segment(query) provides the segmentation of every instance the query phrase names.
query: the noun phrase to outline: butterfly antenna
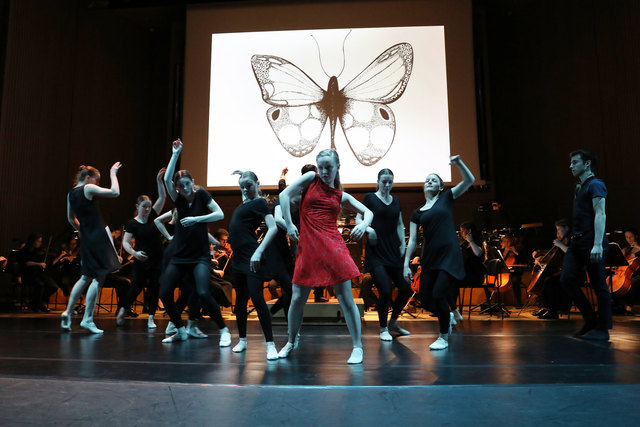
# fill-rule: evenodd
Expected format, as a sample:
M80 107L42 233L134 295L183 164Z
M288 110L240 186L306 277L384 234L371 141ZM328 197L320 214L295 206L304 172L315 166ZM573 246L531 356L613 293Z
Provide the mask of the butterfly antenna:
M349 31L343 40L342 52L343 54L343 63L342 68L340 72L337 77L339 77L342 73L344 70L346 62L345 48L346 38L351 34L352 30L349 30Z
M322 69L326 76L330 78L332 76L329 76L329 75L324 68L323 64L322 63L320 51L319 45L316 39L312 34L311 36L316 44L318 52L319 62Z

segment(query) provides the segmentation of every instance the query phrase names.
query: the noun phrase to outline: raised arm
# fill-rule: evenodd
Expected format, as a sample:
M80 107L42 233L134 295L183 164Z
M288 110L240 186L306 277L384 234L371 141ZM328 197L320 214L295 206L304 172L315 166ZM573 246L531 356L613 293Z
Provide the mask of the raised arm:
M307 189L315 177L315 172L310 171L301 176L284 190L279 197L283 217L286 223L288 235L294 242L298 242L298 231L296 226L292 223L290 203L291 203L291 199L294 195L298 194Z
M158 197L156 201L153 206L153 208L158 215L162 212L163 208L166 201L166 195L167 195L165 187L163 180L166 170L166 168L161 168L156 177Z
M173 182L173 177L179 157L181 150L182 152L183 145L179 137L178 139L172 142L172 156L166 169L164 176L164 183L166 187L168 194L172 201L176 201L178 195L177 191Z
M370 225L373 219L373 213L363 204L352 196L345 192L342 192L342 206L343 206L362 215L362 221L353 228L350 234L350 238L354 240L360 240L370 227Z
M460 172L463 180L451 189L454 200L460 196L469 189L476 179L464 163L459 155L451 156L450 164L456 165Z
M404 275L407 280L411 283L412 276L410 268L410 264L411 258L415 250L418 230L418 226L415 222L410 222L410 233L404 258Z
M603 256L603 247L602 243L604 238L606 220L605 205L605 198L601 197L592 198L592 203L595 215L594 222L594 244L590 256L591 262L599 262Z
M85 196L89 199L93 199L93 197L115 198L119 196L120 192L119 183L117 178L117 174L121 166L122 166L120 162L116 162L111 166L110 173L111 187L109 188L100 187L96 185L92 184L87 184L84 188L84 192Z
M156 227L165 238L170 241L174 238L170 235L164 224L170 220L173 214L172 210L166 212L158 217L154 219L154 224Z
M67 219L70 225L77 231L79 231L80 225L79 221L78 221L72 208L69 200L69 196L67 196Z
M277 227L273 215L267 214L264 218L265 223L268 229L265 235L260 244L256 249L253 254L250 261L250 270L253 272L257 272L260 267L260 261L265 250L271 242L277 233Z
M186 217L180 220L182 226L187 227L195 225L197 223L206 223L213 222L224 219L224 214L222 210L212 197L207 206L210 212L209 214L202 215L198 216Z

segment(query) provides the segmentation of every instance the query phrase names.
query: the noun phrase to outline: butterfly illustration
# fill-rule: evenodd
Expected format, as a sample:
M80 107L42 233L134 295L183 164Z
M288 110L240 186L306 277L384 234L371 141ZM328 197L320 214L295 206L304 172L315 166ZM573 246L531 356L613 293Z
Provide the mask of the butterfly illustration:
M408 43L399 43L387 49L341 90L339 89L337 76L330 77L326 91L316 84L307 74L294 64L280 57L268 55L252 55L251 64L264 101L272 106L267 111L267 118L281 145L294 157L303 157L315 148L328 118L330 123L331 147L335 149L334 140L337 118L340 123L350 148L359 162L368 167L381 160L390 148L394 140L396 125L394 113L387 105L399 99L404 92L411 74L413 62L413 47Z

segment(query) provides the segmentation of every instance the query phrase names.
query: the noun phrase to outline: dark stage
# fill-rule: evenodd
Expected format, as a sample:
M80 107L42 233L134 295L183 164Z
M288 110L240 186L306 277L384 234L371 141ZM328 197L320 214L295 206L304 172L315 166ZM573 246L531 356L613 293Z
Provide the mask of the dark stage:
M287 359L268 362L258 322L249 322L249 350L241 355L217 346L218 335L214 332L209 339L170 344L161 343L166 320L160 319L155 333L147 331L145 318L129 319L125 327L116 328L113 317L97 317L97 324L106 330L102 337L83 332L75 319L73 333L60 333L58 315L10 315L0 318L0 377L2 421L6 425L31 425L38 424L105 425L117 422L126 425L370 425L381 422L387 425L445 425L469 422L483 426L497 423L595 425L635 422L639 413L633 398L640 390L640 318L617 317L609 344L570 338L569 333L581 324L574 314L571 320L547 321L533 320L529 314L503 321L475 315L456 327L447 350L432 353L426 349L436 336L434 320L407 320L400 323L413 334L387 343L380 342L377 323L367 314L363 329L365 352L364 365L349 366L350 339L345 326L303 326L300 348ZM274 326L277 348L285 344L285 325ZM204 321L201 326L204 331L216 331L212 322ZM229 322L235 338L234 322Z

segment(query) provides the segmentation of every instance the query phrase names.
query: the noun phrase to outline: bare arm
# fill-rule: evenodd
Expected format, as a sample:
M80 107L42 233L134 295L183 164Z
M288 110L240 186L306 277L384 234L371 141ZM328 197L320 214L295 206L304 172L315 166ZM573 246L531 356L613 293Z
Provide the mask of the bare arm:
M410 222L410 232L409 241L408 241L404 259L404 275L407 280L411 281L412 276L411 271L409 266L410 264L411 258L415 250L416 246L417 234L418 230L418 226L415 222Z
M79 221L77 219L69 201L69 197L67 197L67 219L70 225L77 231L79 231L80 225Z
M363 216L362 222L358 223L351 231L350 238L356 240L360 240L370 227L369 227L373 219L373 213L363 204L352 196L345 192L342 192L342 206L354 211Z
M156 201L153 206L153 208L157 214L161 213L164 207L166 200L166 195L167 195L163 180L167 168L162 168L158 173L156 178L157 186L158 197Z
M160 232L167 240L171 241L174 238L169 233L164 224L164 223L169 221L171 219L172 215L172 211L168 211L166 212L160 216L154 219L154 223Z
M604 236L606 220L605 205L605 198L601 197L597 197L592 200L593 207L595 215L594 224L594 229L595 233L594 238L594 244L590 256L591 262L599 262L603 256L603 248L602 244Z
M279 228L285 231L287 230L286 222L282 214L282 209L280 205L277 205L274 209L274 219L277 226Z
M459 183L451 190L453 198L456 199L469 189L474 182L475 178L468 168L463 162L459 155L451 156L451 160L450 164L456 165L461 173L463 180Z
M294 242L298 242L298 231L296 226L292 222L290 205L291 199L294 195L298 194L307 189L315 177L315 172L310 171L301 176L285 189L280 195L280 205L282 210L282 214L287 226L287 231L289 236Z
M269 214L264 217L265 223L268 229L265 235L260 244L252 256L250 262L250 268L252 272L258 271L260 267L260 261L265 250L273 239L277 233L277 227L273 215Z
M140 261L144 261L148 260L148 257L144 251L137 251L131 246L131 242L133 234L129 232L125 232L122 242L123 249L132 256L136 259Z
M111 187L109 188L100 187L96 185L92 184L87 184L84 188L84 193L87 198L91 200L94 197L115 198L119 196L120 192L119 183L117 178L117 174L121 166L121 162L117 162L110 168L110 173Z
M176 201L178 194L172 179L175 172L176 166L181 152L183 147L182 141L178 137L178 139L172 142L172 156L167 167L163 178L168 194L172 201Z
M398 237L400 244L400 253L401 257L403 257L405 253L406 246L405 237L405 230L402 218L402 214L400 213L398 217L397 232Z
M185 227L193 226L197 223L205 223L214 222L220 220L224 218L224 213L212 197L207 206L210 211L209 214L191 217L186 217L180 220L181 224Z
M476 244L471 233L470 232L467 236L466 240L469 244L471 249L475 256L479 257L483 254L483 250L480 246Z

